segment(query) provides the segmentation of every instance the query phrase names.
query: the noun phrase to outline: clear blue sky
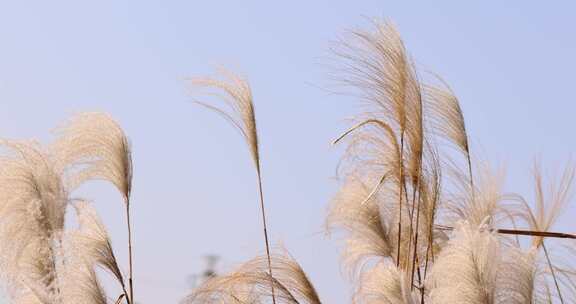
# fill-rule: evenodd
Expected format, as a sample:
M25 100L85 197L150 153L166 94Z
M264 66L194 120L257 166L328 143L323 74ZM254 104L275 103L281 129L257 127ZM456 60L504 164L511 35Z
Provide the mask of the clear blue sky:
M329 84L322 62L329 57L329 43L346 29L368 25L366 17L387 17L397 24L410 51L420 67L437 72L445 78L460 97L476 153L487 160L508 164L508 190L529 191L528 167L535 155L541 155L546 165L557 166L576 149L574 133L576 49L576 8L573 2L485 1L478 3L426 1L289 1L283 4L268 1L3 1L0 5L0 135L4 137L50 139L50 130L75 111L100 110L111 113L123 126L133 142L135 170L133 200L134 215L136 296L143 303L174 303L187 292L186 276L202 270L202 255L210 253L222 255L221 269L226 269L263 251L254 174L248 152L239 136L217 116L191 103L184 78L212 73L214 66L223 65L251 79L260 128L264 183L272 238L275 244L282 243L302 263L326 303L349 303L349 286L340 274L336 241L323 237L323 224L327 203L335 191L334 172L340 151L329 146L330 141L347 127L343 119L357 112L355 99L333 96L318 88ZM84 186L78 193L95 200L123 263L126 259L124 220L120 197L105 183ZM560 229L574 231L574 226L560 225ZM572 209L566 218L576 215Z

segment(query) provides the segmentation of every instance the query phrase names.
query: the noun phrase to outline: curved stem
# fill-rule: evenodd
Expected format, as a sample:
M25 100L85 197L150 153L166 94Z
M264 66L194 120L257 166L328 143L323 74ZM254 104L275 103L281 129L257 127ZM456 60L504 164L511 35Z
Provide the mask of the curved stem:
M378 183L369 194L362 202L360 205L362 205L362 206L368 202L378 191L379 190L386 179L387 178L387 174L383 174Z
M393 130L389 125L382 121L377 119L368 119L366 120L361 122L355 125L345 132L332 142L333 146L334 145L338 143L349 134L362 127L369 124L374 124L380 127L386 131L388 136L393 142L394 146L397 148L398 146L396 137Z

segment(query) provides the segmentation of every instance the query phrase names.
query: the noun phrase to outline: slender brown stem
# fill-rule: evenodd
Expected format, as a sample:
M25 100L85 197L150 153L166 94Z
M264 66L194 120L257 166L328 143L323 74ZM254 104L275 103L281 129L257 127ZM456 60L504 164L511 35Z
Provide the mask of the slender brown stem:
M425 258L424 271L424 279L426 279L428 266L430 253L431 245L430 236L427 245Z
M266 217L264 203L263 192L262 181L259 167L257 169L257 175L259 192L260 204L263 226L263 230L264 234L266 251L268 266L269 273L270 277L270 284L272 296L272 300L273 304L276 303L274 287L273 273L272 270L270 250L268 234L267 229Z
M125 293L124 293L120 295L115 303L115 304L119 304L125 296Z
M128 293L125 285L123 281L121 284L121 285L123 293L118 299L118 300L117 304L118 302L119 304L122 299L122 297L124 297L127 304L132 304L132 302L128 295Z
M403 132L401 135L399 156L399 198L398 207L399 211L398 226L398 232L397 251L397 255L396 266L399 267L400 265L400 260L401 244L402 238L401 240L402 228L402 203L403 185L404 181L403 172L403 155L404 137Z
M559 283L558 283L554 268L552 264L546 247L543 239L542 244L542 245L545 255L548 264L558 293L559 298L561 303L564 304L564 303L560 288Z
M421 294L421 299L420 303L422 304L426 303L424 301L425 291L424 287L422 287Z
M118 302L116 303L120 303L123 298L125 298L127 304L131 304L131 302L128 296L127 296L128 294L124 286L122 287L123 293L118 299Z
M414 211L416 207L416 199L417 187L419 187L419 181L414 182L414 179L412 178L413 185L412 194L412 204L410 214L409 238L408 256L407 254L406 258L406 261L407 265L410 265L410 254L412 251L412 241L414 233ZM413 281L411 281L411 284L413 284Z
M415 235L414 244L414 248L412 262L411 280L411 284L415 283L414 282L414 278L415 272L417 265L416 266L417 258L417 254L418 236L418 231L416 231ZM418 207L417 216L417 224L418 222L419 208Z
M564 233L557 232L537 231L522 230L506 229L497 229L497 232L503 234L519 235L538 236L546 237L561 238L565 238L576 239L576 235Z
M495 231L501 234L515 235L538 236L542 237L561 238L576 239L576 235L572 234L558 232L538 231L525 230L515 229L490 229L490 231ZM452 230L455 228L447 226L436 225L435 229L446 230Z
M414 256L414 261L415 261L414 265L418 265L416 273L417 273L418 282L418 286L414 286L413 282L412 285L413 289L415 287L420 291L421 295L421 300L423 304L424 299L425 287L423 283L422 285L423 280L420 267L420 262L417 255Z
M423 275L425 280L427 276L427 272L429 264L429 259L432 258L432 262L434 262L433 249L433 231L432 227L433 223L430 224L428 239L428 244L427 244L425 260L424 273Z
M413 208L415 207L417 209L416 212L415 238L414 241L414 250L412 263L411 284L415 283L414 282L414 275L416 267L417 255L417 250L419 230L420 204L421 197L420 190L420 180L421 182L420 170L418 170L416 186L413 196Z
M124 294L121 294L116 303L120 303L120 302L124 296L127 304L131 304L131 302L128 296L128 291L127 293L126 287L123 281L121 282L121 286L123 293Z
M129 294L126 289L126 286L124 278L121 273L120 276L118 279L122 289L123 293L123 294L120 295L117 301L117 303L120 303L123 298L125 298L127 304L131 304L131 300L129 298ZM110 252L113 262L114 260L116 264L117 263L117 259L115 254L113 250L111 250ZM111 246L109 242L108 245L111 249Z
M132 234L131 230L130 211L130 199L126 198L125 204L126 208L127 225L128 233L128 240L129 262L129 276L128 280L129 286L129 293L130 291L129 298L127 294L127 299L128 303L134 303L133 282L133 265L132 242Z
M413 202L409 213L410 217L409 234L408 251L407 249L406 264L408 268L410 264L411 251L412 247L412 237L414 232L413 229L414 212L415 192L413 192L412 202ZM413 283L412 281L411 284Z
M433 263L434 261L434 227L435 213L438 196L438 191L436 191L434 197L433 196L432 207L430 213L428 232L428 241L426 253L426 260L424 274L424 279L426 278L428 266L428 261L431 257Z
M473 202L475 199L475 193L473 177L472 167L470 155L468 151L467 152L467 159L469 175L470 181L471 191Z
M431 244L430 237L427 246L425 260L423 279L426 280L428 267L429 259L429 253L431 248ZM421 296L421 304L424 304L424 294L425 290L423 288Z

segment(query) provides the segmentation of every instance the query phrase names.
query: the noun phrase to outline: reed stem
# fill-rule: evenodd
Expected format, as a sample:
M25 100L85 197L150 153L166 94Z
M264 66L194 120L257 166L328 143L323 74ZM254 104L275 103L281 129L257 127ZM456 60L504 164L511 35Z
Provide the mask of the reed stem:
M260 172L260 168L258 166L257 171L257 175L259 192L260 204L261 213L263 225L263 232L264 234L266 251L268 267L270 278L270 284L273 304L276 304L273 274L272 270L270 250L268 233L267 231L267 227L264 200L263 193L262 180Z
M546 247L544 243L544 240L542 240L542 245L545 255L548 264L558 293L559 298L561 303L564 304L563 298L562 296L560 287L556 276L555 271L552 264Z
M126 210L127 223L128 235L128 240L129 262L129 276L128 280L129 286L129 298L127 294L127 301L129 304L133 304L134 303L133 280L133 264L132 241L131 223L130 216L130 199L126 197L126 204L125 202Z
M417 265L416 266L417 260L417 250L419 231L418 232L419 221L420 209L419 202L417 207L416 224L416 228L414 242L414 248L412 261L411 280L411 284L414 284L414 276ZM420 271L418 268L418 272Z
M473 174L471 160L469 152L467 152L467 159L468 167L470 182L472 198L473 201L475 201L475 191L473 178Z
M398 210L399 208L398 229L397 254L396 266L400 267L400 259L401 245L402 237L401 239L402 229L402 199L404 179L403 174L403 153L404 139L404 135L405 134L401 133L399 157L399 195Z
M536 231L516 229L490 229L490 231L494 231L501 234L516 235L535 236L546 237L557 238L561 238L576 239L576 235L572 234L557 232L540 231ZM450 231L455 228L447 226L440 225L436 225L436 229Z

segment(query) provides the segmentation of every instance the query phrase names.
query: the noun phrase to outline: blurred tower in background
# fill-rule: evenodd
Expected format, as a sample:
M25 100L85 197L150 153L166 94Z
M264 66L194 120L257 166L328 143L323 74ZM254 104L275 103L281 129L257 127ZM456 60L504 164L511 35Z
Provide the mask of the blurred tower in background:
M217 275L216 269L216 265L220 258L218 255L206 255L202 258L204 258L205 264L205 268L201 273L193 274L188 277L188 282L191 289L197 288L199 286L204 282L209 279Z

